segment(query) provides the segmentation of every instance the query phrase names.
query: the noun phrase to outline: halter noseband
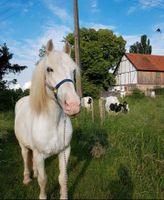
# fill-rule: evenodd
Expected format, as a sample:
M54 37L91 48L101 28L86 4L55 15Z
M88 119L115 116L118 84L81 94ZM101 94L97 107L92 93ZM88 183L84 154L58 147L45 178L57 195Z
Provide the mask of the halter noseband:
M74 83L73 80L69 79L65 79L61 81L54 87L53 87L46 83L46 86L52 91L53 91L55 97L58 103L58 101L57 95L59 87L66 82L70 82Z

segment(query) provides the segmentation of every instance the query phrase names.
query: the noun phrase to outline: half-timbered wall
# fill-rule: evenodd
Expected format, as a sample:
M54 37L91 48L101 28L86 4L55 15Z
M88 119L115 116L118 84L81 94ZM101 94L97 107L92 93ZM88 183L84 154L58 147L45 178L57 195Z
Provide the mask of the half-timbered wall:
M117 71L116 74L116 84L119 85L130 85L137 84L137 72L135 68L133 66L125 56L122 57L124 58L122 58Z

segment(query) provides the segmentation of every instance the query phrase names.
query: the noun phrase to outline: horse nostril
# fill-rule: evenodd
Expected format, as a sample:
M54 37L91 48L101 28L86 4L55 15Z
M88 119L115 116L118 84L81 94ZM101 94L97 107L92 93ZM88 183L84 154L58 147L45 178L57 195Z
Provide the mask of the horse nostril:
M80 101L66 100L65 101L65 106L68 107L79 107L80 105Z
M65 101L65 105L66 107L70 107L72 103L70 101L66 100Z

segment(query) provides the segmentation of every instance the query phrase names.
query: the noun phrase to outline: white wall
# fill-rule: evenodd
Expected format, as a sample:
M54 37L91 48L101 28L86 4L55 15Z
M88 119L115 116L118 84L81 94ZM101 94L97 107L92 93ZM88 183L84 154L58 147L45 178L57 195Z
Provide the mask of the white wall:
M137 72L133 65L132 65L126 57L127 56L123 56L120 63L116 73L116 85L122 85L137 84Z

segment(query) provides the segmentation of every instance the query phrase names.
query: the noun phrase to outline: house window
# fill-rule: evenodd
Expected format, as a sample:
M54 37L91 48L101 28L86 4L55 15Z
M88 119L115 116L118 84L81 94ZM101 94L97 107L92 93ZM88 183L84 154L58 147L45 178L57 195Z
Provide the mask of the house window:
M156 72L156 77L159 78L160 78L160 72Z

